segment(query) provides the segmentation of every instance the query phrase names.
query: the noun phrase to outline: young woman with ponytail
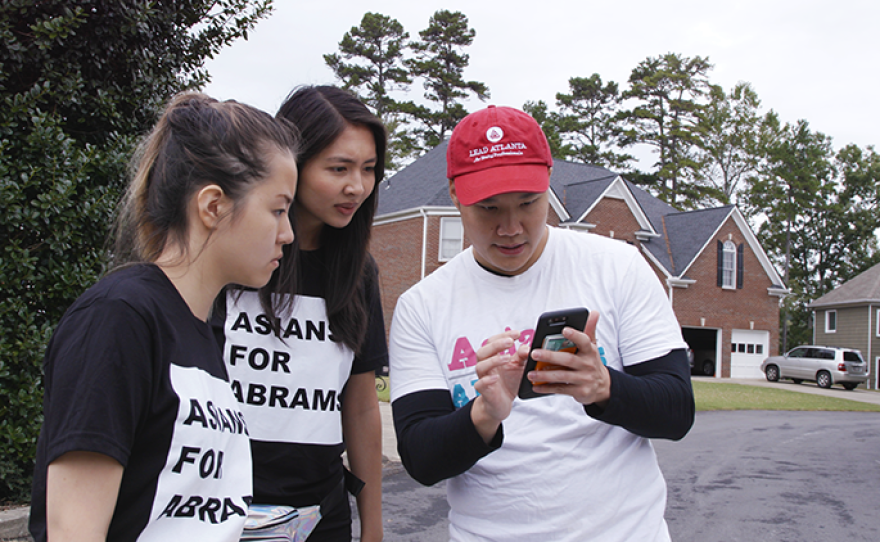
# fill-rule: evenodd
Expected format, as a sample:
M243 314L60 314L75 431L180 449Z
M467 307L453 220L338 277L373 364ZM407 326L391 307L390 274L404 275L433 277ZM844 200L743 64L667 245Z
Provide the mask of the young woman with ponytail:
M183 94L172 100L140 150L135 173L118 218L113 270L85 293L67 311L55 331L45 355L44 421L38 444L30 525L35 540L238 541L252 496L251 459L247 425L232 391L221 353L207 320L215 297L230 283L258 288L266 284L282 259L282 247L294 241L288 214L297 187L296 142L289 126L256 109L234 102L219 102L200 94Z

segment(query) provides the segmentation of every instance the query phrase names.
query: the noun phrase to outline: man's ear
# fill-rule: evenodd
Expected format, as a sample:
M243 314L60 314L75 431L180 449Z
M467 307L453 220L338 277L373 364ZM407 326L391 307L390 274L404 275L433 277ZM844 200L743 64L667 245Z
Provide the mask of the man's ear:
M198 217L199 222L208 230L213 230L218 226L222 219L226 217L232 210L232 201L227 197L222 188L215 184L211 184L203 187L199 190L196 196L196 201Z
M456 208L461 212L461 204L456 195L455 188L454 180L448 179L449 194Z

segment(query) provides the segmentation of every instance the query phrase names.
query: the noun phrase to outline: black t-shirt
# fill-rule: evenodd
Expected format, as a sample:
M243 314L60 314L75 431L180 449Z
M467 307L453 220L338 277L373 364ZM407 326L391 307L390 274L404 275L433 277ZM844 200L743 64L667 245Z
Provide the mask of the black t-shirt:
M64 315L49 344L44 361L45 377L44 420L38 444L30 524L35 540L46 540L46 476L48 465L69 451L99 452L118 461L124 468L116 507L109 527L108 540L154 540L187 539L191 541L238 540L251 497L250 458L247 430L240 409L231 391L223 360L209 325L195 317L166 275L157 266L145 264L126 268L110 274L81 296Z
M234 392L239 399L250 429L254 462L254 503L279 504L299 507L317 504L338 485L343 475L341 456L344 449L340 411L344 389L350 375L368 372L387 364L387 346L375 263L370 260L364 287L368 301L369 321L364 343L358 356L341 343L332 340L324 299L326 270L323 260L323 251L301 252L298 291L291 313L281 314L281 339L273 334L269 319L262 310L256 292L230 290L216 311L212 321L226 361Z

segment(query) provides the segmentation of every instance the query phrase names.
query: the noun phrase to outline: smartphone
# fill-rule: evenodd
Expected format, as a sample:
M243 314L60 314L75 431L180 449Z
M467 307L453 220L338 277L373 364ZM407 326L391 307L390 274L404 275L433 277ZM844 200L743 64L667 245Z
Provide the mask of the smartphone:
M535 329L535 333L531 345L531 351L540 348L550 350L577 353L577 346L562 335L563 327L570 327L582 332L585 327L589 312L586 308L581 307L543 313L539 318ZM523 399L528 399L546 395L537 393L532 389L533 384L527 377L528 373L534 370L544 370L553 369L558 367L544 362L538 362L533 359L530 353L525 365L518 396ZM535 386L542 383L534 382Z

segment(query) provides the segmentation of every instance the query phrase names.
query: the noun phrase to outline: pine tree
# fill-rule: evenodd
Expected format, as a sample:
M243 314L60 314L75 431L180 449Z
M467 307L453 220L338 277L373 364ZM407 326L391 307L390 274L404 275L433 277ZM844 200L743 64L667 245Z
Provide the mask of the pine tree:
M399 168L402 162L415 151L415 146L402 110L410 108L394 99L391 93L396 90L407 91L413 79L404 63L404 54L408 47L409 35L397 20L381 14L366 12L360 24L344 34L339 44L339 53L323 55L325 62L334 72L345 88L352 90L381 118L389 134L389 144L386 159L386 171L392 172Z
M712 66L707 59L701 57L687 58L671 52L658 58L647 58L633 70L629 79L630 88L623 93L622 98L637 101L634 108L620 112L620 117L626 124L622 139L624 145L646 144L654 147L659 156L655 165L658 182L653 188L657 196L673 205L695 207L709 200L717 199L718 192L699 177L700 163L696 154L696 146L699 136L696 128L703 105L703 100L710 88L707 75Z
M363 15L360 25L345 33L339 44L339 54L323 54L324 61L334 72L345 88L356 91L363 102L372 108L376 114L385 120L386 116L395 112L397 103L389 94L395 89L406 90L413 81L403 63L409 35L398 21L382 14L368 12ZM355 61L347 63L342 59Z
M419 33L420 40L410 44L416 56L406 62L413 76L421 78L425 89L424 98L437 105L439 109L431 109L423 105L409 104L405 112L421 126L415 130L419 136L423 150L427 150L439 144L449 135L456 124L468 114L460 100L473 94L482 101L489 97L489 91L485 83L463 80L463 72L469 63L469 56L460 50L471 45L476 34L475 30L469 28L467 17L460 12L438 10L431 17L427 28Z
M610 81L604 85L599 74L594 74L589 77L573 77L569 79L570 94L556 93L557 104L560 109L559 118L559 131L572 150L571 158L580 162L608 167L614 169L626 169L629 162L633 160L632 156L615 152L619 137L622 132L617 114L620 98L617 84Z

